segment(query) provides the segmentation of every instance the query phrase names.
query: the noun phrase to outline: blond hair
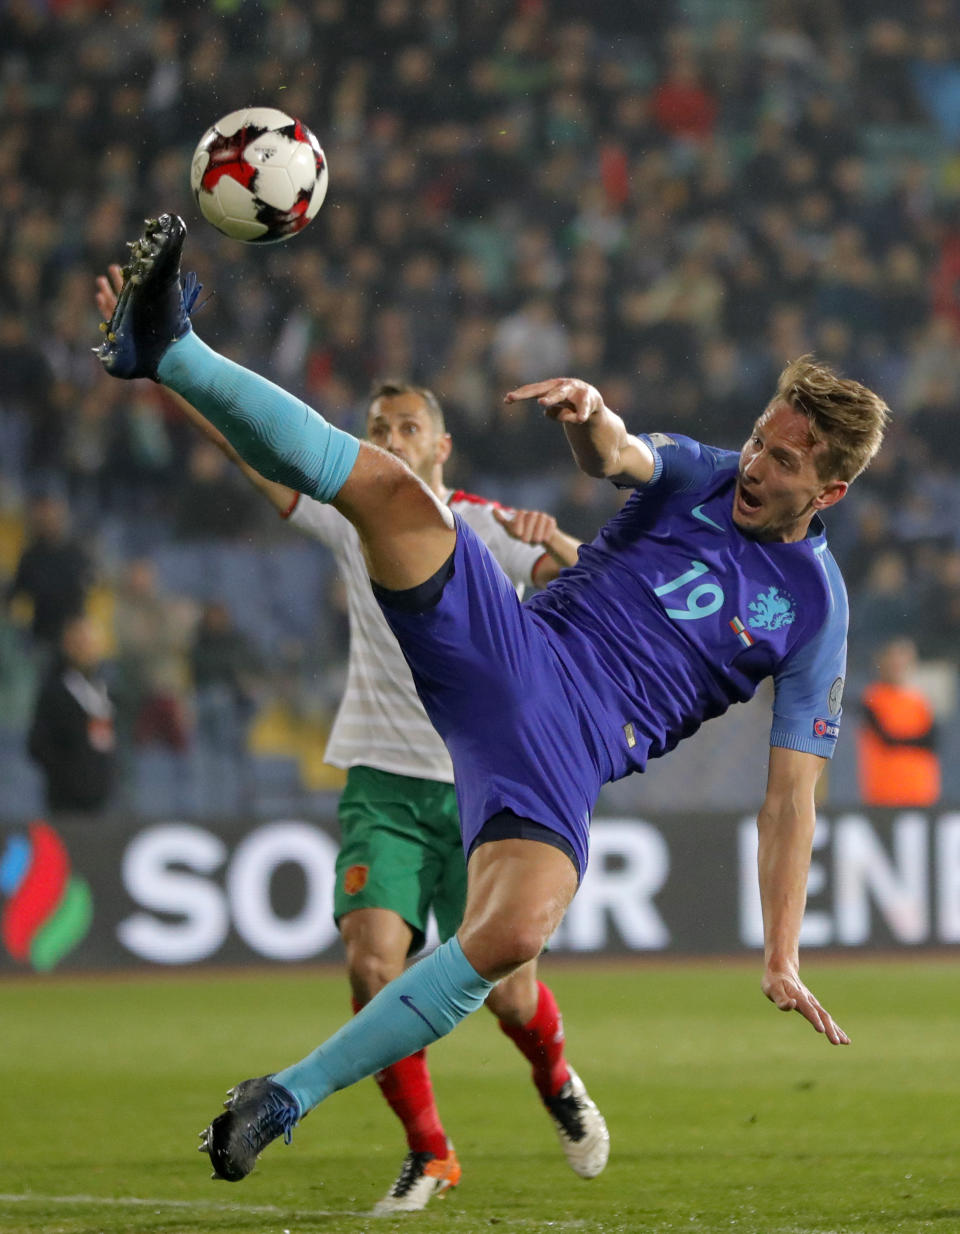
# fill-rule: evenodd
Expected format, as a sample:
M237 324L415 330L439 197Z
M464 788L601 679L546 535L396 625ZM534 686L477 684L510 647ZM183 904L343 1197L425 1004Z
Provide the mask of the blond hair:
M826 446L817 459L817 470L821 478L851 481L865 469L879 450L891 414L887 405L878 395L856 381L838 376L831 368L807 354L789 363L780 374L773 402L783 402L808 417L812 439Z

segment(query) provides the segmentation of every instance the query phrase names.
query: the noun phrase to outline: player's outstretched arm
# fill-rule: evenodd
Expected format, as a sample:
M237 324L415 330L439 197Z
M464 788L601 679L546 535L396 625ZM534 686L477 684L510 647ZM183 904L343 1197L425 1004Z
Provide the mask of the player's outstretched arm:
M850 1039L799 978L799 935L803 917L815 819L814 788L826 760L811 754L774 746L770 752L767 792L758 817L758 868L765 941L763 992L782 1011L797 1011L834 1045L849 1044Z
M653 478L655 463L653 453L642 441L628 433L622 418L606 406L598 390L586 382L572 378L555 378L525 385L507 393L504 400L509 403L535 398L548 417L562 423L577 464L586 474L599 478L605 478L631 485L646 484Z
M267 479L245 462L223 434L186 400L172 390L167 390L168 396L174 400L188 420L239 469L253 486L266 497L279 513L287 515L297 495L294 489ZM107 275L97 276L95 298L96 305L104 321L110 321L123 283L123 274L120 265L110 264Z
M558 528L555 517L542 511L494 508L494 516L509 536L522 542L542 547L546 554L538 562L533 573L533 582L538 586L544 586L559 574L562 568L576 563L578 550L582 542Z

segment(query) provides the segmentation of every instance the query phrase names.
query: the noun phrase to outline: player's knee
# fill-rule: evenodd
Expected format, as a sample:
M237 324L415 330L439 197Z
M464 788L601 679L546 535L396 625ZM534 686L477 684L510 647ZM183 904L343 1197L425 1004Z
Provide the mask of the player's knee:
M515 969L537 958L541 953L546 942L542 928L538 922L531 922L509 932L509 939L512 944L512 958Z
M546 941L540 928L534 923L506 922L495 927L487 926L475 932L461 934L461 944L467 957L476 969L489 980L498 980L513 973L522 966L539 955Z
M395 958L366 947L348 947L347 962L348 975L353 996L358 1002L365 1005L369 1001L387 984L401 973L403 968L402 960L398 963Z

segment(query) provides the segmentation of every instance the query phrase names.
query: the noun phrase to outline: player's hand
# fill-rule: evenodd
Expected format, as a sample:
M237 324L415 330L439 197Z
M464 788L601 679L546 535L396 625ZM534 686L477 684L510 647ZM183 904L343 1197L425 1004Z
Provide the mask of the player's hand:
M605 408L602 397L597 389L588 383L575 378L556 378L524 385L505 394L504 402L509 403L536 398L548 417L562 423L584 423L592 416Z
M114 312L123 283L123 273L119 264L110 264L107 269L107 275L96 276L95 302L104 322L109 322ZM210 441L234 461L238 461L239 457L224 435L211 423L194 411L176 394L169 392L174 401L180 405L186 415Z
M540 511L504 509L494 507L493 512L495 518L512 538L534 545L544 545L551 540L557 529L556 519L551 515Z
M95 302L103 320L109 322L113 314L123 282L123 274L120 266L112 263L108 268L107 276L99 275L96 280Z
M795 970L768 968L764 975L762 986L764 994L783 1012L796 1011L809 1021L816 1031L825 1034L832 1045L850 1045L850 1039L824 1008L810 990L803 984Z

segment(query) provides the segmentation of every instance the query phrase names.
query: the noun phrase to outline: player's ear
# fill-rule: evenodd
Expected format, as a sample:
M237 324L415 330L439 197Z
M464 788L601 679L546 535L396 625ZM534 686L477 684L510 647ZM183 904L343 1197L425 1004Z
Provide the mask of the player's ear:
M841 480L829 481L823 488L814 502L814 508L818 510L826 509L840 501L846 494L849 487L849 482Z
M449 459L452 449L452 439L450 433L444 433L437 439L435 460L437 464L442 466Z

